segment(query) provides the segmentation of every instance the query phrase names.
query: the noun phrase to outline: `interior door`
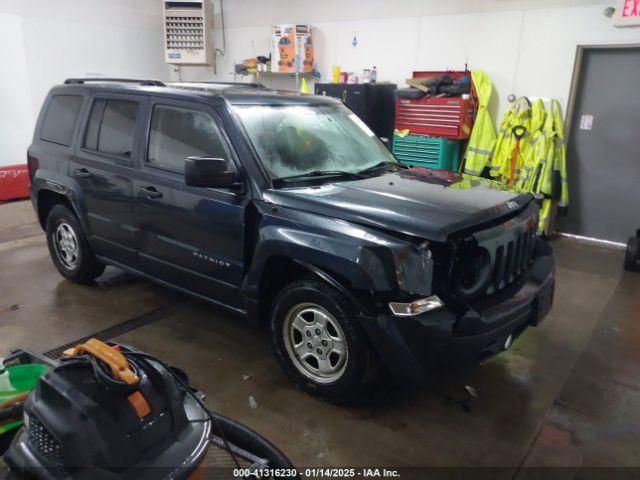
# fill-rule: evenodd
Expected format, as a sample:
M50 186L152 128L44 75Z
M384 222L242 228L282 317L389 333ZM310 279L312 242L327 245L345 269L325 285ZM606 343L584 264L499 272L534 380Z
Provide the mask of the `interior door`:
M569 215L558 220L560 231L617 242L625 242L640 226L640 217L636 212L640 203L640 136L637 132L640 119L640 97L637 92L637 80L640 76L640 47L634 48L588 48L583 51L582 64L577 84L577 91L567 153L570 202Z
M147 140L148 144L141 171L133 184L137 197L134 213L138 236L138 244L141 267L147 273L180 287L236 308L242 308L242 297L239 293L243 275L244 233L244 213L247 200L245 195L228 189L199 188L186 186L184 182L184 162L188 156L216 157L228 159L233 169L234 162L228 142L220 126L220 121L215 111L203 105L157 99L151 105Z
M135 249L135 232L133 214L134 199L132 185L133 165L135 157L140 153L137 138L140 134L138 120L141 108L138 101L128 96L106 95L95 97L92 102L79 147L70 165L70 173L81 187L82 195L80 202L88 221L92 243L96 253L135 267L137 260Z

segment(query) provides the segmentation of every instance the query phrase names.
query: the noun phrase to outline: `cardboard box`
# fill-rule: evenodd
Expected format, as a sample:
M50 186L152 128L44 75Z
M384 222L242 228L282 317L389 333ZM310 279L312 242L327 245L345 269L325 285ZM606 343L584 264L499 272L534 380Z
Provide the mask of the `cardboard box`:
M281 24L283 25L274 25L272 31L272 45L271 68L273 72L288 73L293 73L312 72L314 63L313 56L313 47L311 35L311 29L310 25Z

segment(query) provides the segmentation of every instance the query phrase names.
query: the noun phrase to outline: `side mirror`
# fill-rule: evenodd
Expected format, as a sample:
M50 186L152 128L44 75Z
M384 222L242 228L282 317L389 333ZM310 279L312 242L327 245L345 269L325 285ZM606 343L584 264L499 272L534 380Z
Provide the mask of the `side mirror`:
M222 158L197 157L193 156L187 158L185 164L185 184L189 186L214 188L231 187L236 181L236 172L228 170L228 161Z
M379 137L380 140L385 146L388 150L391 150L391 143L388 137Z

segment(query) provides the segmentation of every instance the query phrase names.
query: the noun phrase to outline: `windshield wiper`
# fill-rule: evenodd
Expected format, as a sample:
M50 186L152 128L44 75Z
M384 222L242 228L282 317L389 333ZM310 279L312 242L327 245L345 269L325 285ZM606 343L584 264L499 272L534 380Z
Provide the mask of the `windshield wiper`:
M339 177L357 179L361 179L366 178L359 173L355 172L351 172L338 170L316 170L314 171L308 172L296 175L274 178L273 180L274 184L277 183L282 183L294 180L306 178L323 177Z
M359 171L360 174L364 174L380 169L380 168L392 165L401 169L406 169L409 167L406 165L395 162L389 161L382 161L372 166Z

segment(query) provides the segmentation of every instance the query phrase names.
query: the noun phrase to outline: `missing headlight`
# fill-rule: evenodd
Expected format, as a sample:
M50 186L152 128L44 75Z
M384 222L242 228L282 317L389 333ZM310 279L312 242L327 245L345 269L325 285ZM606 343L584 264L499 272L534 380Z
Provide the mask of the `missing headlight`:
M482 247L475 246L464 250L457 260L454 272L455 292L457 297L469 301L473 300L485 294L491 280L493 269L490 252Z

